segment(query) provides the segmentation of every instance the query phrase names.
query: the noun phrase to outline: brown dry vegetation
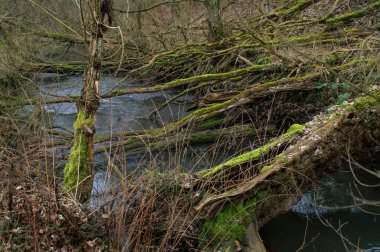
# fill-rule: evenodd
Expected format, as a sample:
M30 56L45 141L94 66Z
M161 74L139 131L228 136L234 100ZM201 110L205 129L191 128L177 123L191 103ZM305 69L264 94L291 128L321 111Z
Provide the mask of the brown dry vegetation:
M272 143L270 139L282 134L293 124L306 124L329 106L358 96L369 95L368 87L378 87L379 59L379 1L348 1L321 0L294 12L288 12L297 1L222 1L222 19L225 25L226 38L214 43L207 42L206 10L200 1L182 1L162 5L149 11L138 13L122 13L152 6L159 1L128 1L114 0L117 29L110 29L105 36L104 72L128 74L160 85L141 88L120 90L102 97L167 89L175 87L181 90L181 94L194 93L198 99L192 104L192 113L183 119L158 129L97 137L97 152L107 152L110 145L116 154L103 169L118 182L108 185L98 199L101 203L94 209L81 205L61 191L61 178L48 168L60 169L68 156L52 154L52 148L69 148L73 137L71 133L58 133L41 125L41 117L45 117L42 107L45 103L78 101L78 96L53 98L49 100L27 99L27 86L34 72L83 72L86 54L84 49L80 17L74 1L17 1L1 1L3 13L1 17L0 30L1 77L0 112L0 178L0 203L0 250L9 251L111 251L191 251L210 250L227 245L234 249L238 246L228 240L244 240L230 233L221 238L203 228L205 223L215 221L218 214L230 206L241 206L254 198L259 202L256 214L262 218L261 224L280 212L285 210L311 185L316 184L322 175L335 169L341 158L330 161L331 169L322 170L311 169L317 164L325 164L326 160L314 162L309 170L299 170L297 159L288 166L304 175L311 175L307 186L301 176L291 174L295 184L288 187L277 185L290 179L285 177L283 160L278 159L279 154L295 153L307 157L316 150L315 142L308 152L298 152L288 146L308 143L309 134L283 140L263 154L222 171L187 172L180 165L180 161L190 144L205 141L200 136L216 134L206 141L213 143L205 155L231 148L237 148L232 159L248 150L242 148L246 135L251 140L250 151ZM342 116L341 129L357 141L357 150L365 143L371 146L366 137L370 128L377 140L379 131L363 124L367 130L359 130L352 125L367 121L376 122L378 106L368 108L368 113L349 113L338 109L335 115ZM315 130L325 128L327 137L321 141L331 155L339 156L345 136L326 125L322 118ZM149 162L142 171L126 172L125 155L147 153ZM38 104L33 114L26 118L17 115L17 109L28 103ZM158 159L166 149L176 150L172 158L164 164ZM346 14L365 9L370 4L377 4L375 9L367 9L366 13L344 19ZM273 205L282 194L289 197L284 199L279 211L272 211ZM272 172L262 175L259 170L273 166L277 167Z

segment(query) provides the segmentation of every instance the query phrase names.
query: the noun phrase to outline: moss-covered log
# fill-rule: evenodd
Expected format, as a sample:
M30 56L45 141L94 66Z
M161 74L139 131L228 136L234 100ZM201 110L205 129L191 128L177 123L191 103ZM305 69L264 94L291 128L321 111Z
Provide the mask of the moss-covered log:
M107 98L129 94L143 93L156 92L174 88L177 88L186 84L190 84L196 82L200 82L216 80L223 80L233 78L247 74L259 72L272 71L279 67L278 64L263 64L261 65L257 65L251 66L228 72L223 73L209 74L200 75L182 79L178 79L167 83L148 87L141 87L121 89L112 91L102 95L100 97L104 99ZM70 95L72 96L50 98L44 100L44 104L60 103L71 102L80 100L78 95ZM38 99L34 99L29 101L29 103L34 104L38 102Z
M371 93L348 103L331 107L326 114L316 116L313 120L302 126L294 126L286 133L296 137L291 142L292 144L270 160L267 165L251 166L249 161L256 160L258 156L251 153L262 152L261 148L232 159L209 171L198 173L207 182L210 171L234 168L241 171L252 169L256 170L253 176L237 183L231 188L226 185L220 188L220 193L205 196L195 208L196 212L207 212L201 235L202 240L216 239L218 244L221 240L238 239L244 239L245 233L253 215L257 216L259 227L276 215L289 209L304 192L318 181L326 174L336 170L342 156L347 156L348 144L351 154L360 149L371 139L380 140L380 91L372 91ZM283 135L272 141L282 141ZM229 181L224 176L223 181ZM217 177L213 177L214 184ZM297 128L296 132L292 128Z
M152 129L139 132L121 133L116 133L112 134L112 139L108 136L97 136L94 142L99 143L107 141L115 141L111 146L124 146L127 151L134 154L136 150L139 153L144 152L145 148L150 146L154 149L163 144L167 141L168 148L179 139L175 133L183 127L187 125L201 129L208 129L224 122L224 117L217 117L225 112L250 103L261 97L285 91L289 91L309 89L313 90L317 87L313 84L312 80L319 78L324 72L319 70L318 72L302 75L295 77L286 77L264 83L253 85L249 88L229 94L221 99L216 103L208 104L205 107L197 109L187 116L177 121L160 128ZM360 65L363 67L374 63L376 59L354 59L344 64L329 68L328 69L332 71L339 71ZM196 142L198 132L193 132L191 137L186 136L186 139L194 143ZM96 147L95 153L103 152L103 147ZM76 100L81 98L77 96L73 96L69 99ZM56 100L59 98L51 98Z
M285 8L269 16L272 17L278 17L276 16L282 17L286 17L290 15L300 11L319 1L320 0L299 0L293 5L288 8Z
M249 137L256 137L264 133L269 133L274 132L275 128L272 126L267 126L265 130L255 128L250 125L238 125L236 126L218 129L212 129L190 132L191 133L182 132L176 135L164 137L162 139L149 135L128 135L126 140L118 140L111 144L111 147L115 148L123 145L126 155L143 154L149 151L150 152L154 152L166 150L178 145L209 143L219 140L236 137L240 138ZM108 143L104 146L96 147L94 151L96 153L104 152L105 149L109 149L110 145ZM103 137L101 137L102 141L107 140Z
M162 84L146 87L129 88L118 90L114 90L101 96L102 99L129 94L140 93L155 92L180 87L194 83L201 83L197 88L203 88L208 85L213 85L215 81L231 80L232 81L236 78L243 77L257 73L263 73L282 69L286 68L290 69L296 67L283 64L258 62L258 64L252 65L228 72L205 74L197 75L186 78L181 78ZM264 45L269 45L274 47L286 45L294 45L299 46L314 45L318 43L324 44L329 43L346 43L351 40L354 42L358 39L371 35L373 31L369 29L350 28L335 32L326 32L314 33L280 39L273 39L264 41ZM262 50L262 43L258 43L250 38L250 42L245 39L240 40L233 46L225 49L217 50L213 49L213 44L199 44L183 46L175 50L161 54L155 56L144 68L152 67L154 70L154 64L159 61L161 65L165 63L165 57L172 58L180 58L184 56L192 54L189 48L193 46L199 46L206 47L206 49L196 49L194 54L209 55L205 58L211 58L218 55L233 54L242 50L250 50L256 48ZM28 71L44 70L50 71L75 72L83 70L84 66L84 62L70 62L61 64L47 63L42 63L24 64L23 67ZM57 103L74 102L78 101L79 95L70 95L72 96L57 97L44 99L43 103L48 104ZM103 66L115 67L120 63L116 62L103 62ZM39 103L40 99L31 99L26 103L33 104ZM177 52L185 49L184 55ZM194 91L195 87L190 87L188 91ZM169 62L165 64L169 65L173 63Z
M375 3L370 4L359 10L356 10L352 12L350 12L325 20L326 23L332 25L330 24L335 24L341 22L347 22L355 18L358 18L369 14L375 12L379 9L380 9L380 1L373 2Z
M311 81L316 78L322 75L323 73L322 71L295 77L287 77L259 84L253 85L250 87L243 90L236 95L229 99L221 103L217 103L204 108L198 109L182 119L176 122L174 122L162 128L157 130L157 132L167 133L174 130L194 122L204 121L210 118L228 110L232 110L234 108L251 102L255 99L256 95L261 95L260 91L261 92L269 90L279 86L286 83L288 85L295 82L297 86L298 85L307 81ZM334 71L341 70L360 64L372 63L376 60L372 58L373 59L356 59L339 66L329 68Z
M256 161L265 155L269 154L270 150L274 148L279 148L285 143L290 142L292 137L296 136L304 131L304 125L293 124L288 131L279 137L274 139L271 139L268 144L264 145L264 146L231 159L226 162L219 165L213 168L208 170L204 170L198 173L203 177L201 178L205 180L218 178L218 177L230 172L229 170L245 164L249 162Z

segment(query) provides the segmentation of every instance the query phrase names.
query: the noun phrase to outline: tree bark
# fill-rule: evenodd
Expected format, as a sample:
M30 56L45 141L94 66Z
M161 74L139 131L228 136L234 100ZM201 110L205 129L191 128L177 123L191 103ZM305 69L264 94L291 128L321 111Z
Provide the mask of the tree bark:
M380 138L379 128L380 124L380 94L377 90L365 96L359 97L353 102L333 107L324 114L317 115L312 121L302 126L292 127L286 133L270 142L288 141L288 146L274 157L266 156L270 159L267 164L259 162L258 155L264 155L270 152L269 146L264 146L252 152L246 153L227 161L213 169L198 172L199 180L202 184L198 187L204 190L205 184L210 183L214 188L219 181L222 185L215 194L207 194L194 209L197 213L204 212L206 217L202 228L202 239L206 236L217 241L227 240L232 238L242 240L250 231L251 215L256 215L258 227L261 227L272 218L290 209L302 195L306 191L320 180L323 176L336 170L340 165L341 159L349 154L361 155L363 148L373 148ZM245 173L254 169L254 175L234 184L222 182L236 178L236 172Z
M85 71L85 75L80 98L77 102L77 107L78 111L77 118L74 124L74 135L73 146L71 150L68 162L64 169L64 188L75 196L76 199L83 203L89 200L91 193L93 181L94 149L95 119L95 115L99 105L99 91L102 55L103 34L106 29L104 22L106 15L110 26L112 22L112 15L109 11L112 6L112 0L96 0L91 9L92 14L91 31L90 41L88 45L88 62Z
M207 20L209 29L209 33L208 37L210 42L214 42L220 40L224 35L223 26L220 14L221 12L220 4L220 0L204 0L203 2L205 5L207 9Z

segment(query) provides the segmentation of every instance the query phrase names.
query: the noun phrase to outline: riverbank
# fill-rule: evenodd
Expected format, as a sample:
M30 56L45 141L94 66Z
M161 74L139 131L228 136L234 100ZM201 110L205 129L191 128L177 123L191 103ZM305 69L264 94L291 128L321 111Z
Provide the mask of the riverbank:
M6 19L0 30L4 42L0 48L5 67L0 72L6 77L13 72L17 78L12 87L5 80L0 82L5 91L0 97L1 116L0 153L5 181L2 185L2 218L5 250L15 245L18 250L63 249L141 251L224 251L253 249L252 237L259 241L259 229L272 219L291 208L307 190L315 186L327 175L338 169L344 161L363 166L363 161L378 155L379 131L379 1L292 0L278 1L255 8L254 16L226 26L223 33L215 33L221 18L210 20L214 14L222 14L222 6L183 1L171 9L192 4L208 18L209 36L187 36L187 30L179 29L186 41L173 40L169 45L164 44L173 37L167 33L155 34L145 40L143 31L134 50L129 50L130 34L123 34L130 28L112 27L113 14L103 6L94 8L64 1L69 11L60 19L53 15L57 2L48 2L46 8L34 1L26 1L62 29L62 37L52 33L40 17L31 16L16 4L12 6L31 21L24 24L15 17ZM238 1L224 7L231 14L230 6L240 5L234 10L240 12L249 2ZM371 166L365 171L376 180L379 167ZM169 12L165 2L154 14ZM132 21L120 12L114 20ZM76 9L87 8L81 15L71 15ZM100 14L88 17L82 14L93 11ZM154 40L150 47L143 45Z

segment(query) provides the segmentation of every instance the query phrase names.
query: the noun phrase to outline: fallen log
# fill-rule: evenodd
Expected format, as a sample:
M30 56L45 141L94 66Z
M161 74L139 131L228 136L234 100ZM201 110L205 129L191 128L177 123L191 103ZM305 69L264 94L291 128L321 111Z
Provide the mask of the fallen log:
M141 132L141 134L131 133L133 132L119 133L114 135L100 136L95 139L96 145L94 149L94 154L103 153L112 149L122 149L126 155L144 154L148 152L157 152L164 151L179 145L181 146L186 145L209 143L232 138L240 138L242 139L247 137L254 138L266 134L275 133L275 127L268 125L264 130L256 128L251 125L244 124L225 128L200 130L198 131L183 132L180 134L158 138L153 135ZM66 149L67 147L68 140L72 140L73 136L68 134L59 137L65 137L64 141L58 138L53 142L49 141L43 142L38 142L34 145L41 147L48 147L56 149Z
M144 139L140 136L129 137L127 140L111 143L111 148L115 148L118 146L122 146L127 156L128 155L143 154L147 152L154 152L166 150L178 145L208 143L215 142L216 140L225 139L236 137L244 138L245 137L255 137L264 133L274 132L275 128L273 126L269 126L264 130L255 128L250 125L238 125L232 127L213 130L206 130L187 133L185 132L177 135L166 137L158 140L154 137ZM110 145L106 144L107 145L96 147L94 151L96 153L104 152L105 149L109 149Z
M378 9L380 8L380 1L377 1L373 3L368 5L361 9L350 12L325 20L326 23L331 25L332 24L342 22L347 22L355 18L361 17L374 12Z
M220 102L209 104L192 112L187 116L175 122L168 124L161 128L157 128L139 132L115 133L109 136L97 136L95 142L100 143L108 141L114 141L111 145L112 148L124 146L125 151L131 154L139 154L143 153L148 149L156 150L164 146L169 147L175 145L180 140L175 133L187 126L196 127L200 129L210 129L214 123L221 123L225 120L212 120L225 112L235 109L240 106L250 103L263 96L290 90L308 89L312 90L316 88L312 80L320 77L325 71L318 71L316 72L294 77L287 77L253 85L248 88L232 93L220 100ZM366 59L356 59L346 62L348 63L329 68L333 71L344 70L357 65L363 67L367 64L373 64L375 60L370 58ZM195 143L201 139L199 136L205 133L202 132L192 132L191 135L186 135L183 142ZM95 153L99 153L104 151L105 147L99 144L95 149ZM80 98L77 96L70 97L73 101ZM216 136L220 133L219 130L217 134L209 134L208 138L212 136ZM56 101L64 97L51 98ZM106 149L109 149L110 145L106 143ZM129 89L131 92L133 89Z
M352 102L330 108L327 113L316 116L313 120L302 126L297 126L297 131L290 130L292 137L289 141L289 146L272 158L266 164L252 165L252 161L257 160L257 155L243 154L207 171L198 172L199 186L203 191L208 186L210 173L227 174L222 170L229 169L236 169L242 172L252 169L256 169L254 175L241 181L236 182L231 189L230 178L222 177L219 182L224 182L219 188L219 193L206 194L194 208L195 212L202 213L204 217L200 239L204 241L214 241L218 244L223 244L223 241L234 239L243 240L253 215L257 217L259 227L275 216L287 210L301 197L304 192L314 185L325 175L339 168L341 160L341 155L346 155L347 145L352 153L361 149L370 141L370 136L378 141L380 137L380 91L375 91L368 95L358 98ZM212 184L217 184L218 176L212 176ZM269 142L283 141L284 135ZM260 152L268 147L264 146L252 152ZM206 242L207 246L212 248L212 243ZM374 88L379 90L378 85Z

